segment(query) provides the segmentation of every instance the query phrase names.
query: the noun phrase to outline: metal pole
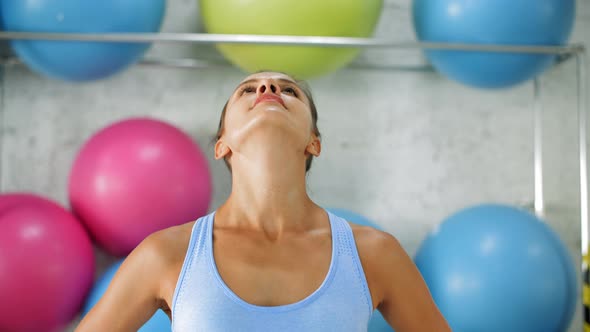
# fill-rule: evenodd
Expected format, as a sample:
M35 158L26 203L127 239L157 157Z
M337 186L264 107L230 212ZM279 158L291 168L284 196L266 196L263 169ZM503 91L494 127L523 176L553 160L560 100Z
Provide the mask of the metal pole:
M542 136L542 103L540 94L541 86L541 81L540 77L534 78L533 87L534 92L533 111L534 145L534 209L536 215L542 218L544 217L544 200L543 181Z
M581 252L583 256L588 255L588 189L587 134L587 114L586 91L586 52L581 52L576 55L578 88L577 95L578 99L577 103L579 122L579 146L580 186L580 209L581 231Z
M469 44L432 42L396 41L380 38L335 37L315 36L252 35L195 33L102 33L98 34L74 33L19 32L9 31L1 31L0 39L17 40L48 40L71 41L140 43L159 42L209 44L225 43L238 44L300 45L330 47L372 47L402 49L427 49L499 52L539 54L575 54L584 46L576 44L561 46L503 45Z
M588 248L588 180L587 139L587 102L586 89L587 85L586 64L586 52L583 50L576 54L577 76L577 101L579 128L579 160L580 182L580 212L581 234L581 252L582 260L581 264L582 288L581 301L584 315L583 330L585 332L588 319L588 313L584 297L584 288L586 288L588 280L586 275L588 268L587 262Z

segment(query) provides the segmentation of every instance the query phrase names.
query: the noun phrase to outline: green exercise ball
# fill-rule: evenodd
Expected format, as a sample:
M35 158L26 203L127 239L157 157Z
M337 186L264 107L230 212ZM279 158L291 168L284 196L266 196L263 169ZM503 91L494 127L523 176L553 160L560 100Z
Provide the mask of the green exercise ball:
M200 10L205 28L209 33L222 34L286 35L301 36L367 37L371 37L381 12L383 0L308 0L288 1L266 0L200 0ZM337 70L352 61L359 52L359 48L344 48L305 46L290 46L239 44L218 44L217 48L230 62L247 72L256 72L262 70L268 70L285 72L299 79L310 79Z

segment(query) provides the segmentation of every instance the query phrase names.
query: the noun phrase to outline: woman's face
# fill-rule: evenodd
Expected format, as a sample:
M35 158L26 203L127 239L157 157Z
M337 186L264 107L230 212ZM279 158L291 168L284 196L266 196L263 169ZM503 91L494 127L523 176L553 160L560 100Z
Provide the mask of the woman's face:
M224 128L221 138L231 149L237 148L244 143L246 138L257 132L275 132L275 138L280 137L289 141L290 145L304 149L313 140L318 138L312 132L313 125L309 101L305 94L293 79L286 74L271 72L263 72L249 76L240 83L230 98L227 105Z

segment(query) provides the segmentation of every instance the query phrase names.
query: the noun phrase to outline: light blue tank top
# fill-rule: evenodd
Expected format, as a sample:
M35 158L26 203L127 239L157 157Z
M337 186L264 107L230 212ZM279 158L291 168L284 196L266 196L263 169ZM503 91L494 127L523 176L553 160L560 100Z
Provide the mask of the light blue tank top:
M328 212L331 227L332 243L332 256L329 270L321 286L306 298L295 303L277 306L260 306L251 304L238 297L223 281L217 269L213 254L213 232L214 212L199 219L194 224L187 252L175 290L172 306L172 331L177 332L210 331L278 331L282 332L295 331L362 331L366 332L373 309L371 297L359 257L350 225L343 219Z

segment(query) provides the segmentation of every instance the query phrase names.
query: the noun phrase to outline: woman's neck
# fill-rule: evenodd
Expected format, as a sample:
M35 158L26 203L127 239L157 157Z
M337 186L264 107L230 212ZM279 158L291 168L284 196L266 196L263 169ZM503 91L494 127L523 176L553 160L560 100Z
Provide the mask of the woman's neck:
M267 232L270 238L278 239L284 232L302 230L310 227L310 214L319 207L311 201L306 191L305 174L305 162L302 155L290 155L286 152L280 153L266 153L258 150L257 156L246 157L238 154L232 156L232 191L227 201L217 210L224 215L225 225Z

